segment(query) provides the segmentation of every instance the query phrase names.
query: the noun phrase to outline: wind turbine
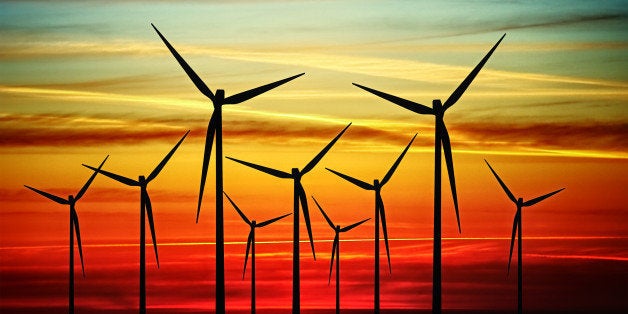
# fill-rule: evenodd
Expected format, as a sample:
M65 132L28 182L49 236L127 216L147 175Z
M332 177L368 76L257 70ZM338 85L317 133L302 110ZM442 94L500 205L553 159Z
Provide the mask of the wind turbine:
M212 147L214 135L216 139L216 226L216 313L225 313L224 241L224 235L223 202L222 194L223 190L223 161L222 138L222 106L241 103L257 96L286 83L304 74L302 73L294 76L242 92L236 94L225 98L225 93L223 89L217 89L215 95L211 90L201 79L167 40L151 22L152 26L177 61L200 92L212 101L214 109L208 124L206 135L203 162L201 175L196 220L198 224L206 178Z
M328 286L330 282L333 269L334 259L334 255L337 255L336 262L336 313L339 314L340 312L340 248L339 237L340 233L348 231L371 219L368 218L358 222L342 228L338 225L334 225L333 223L313 196L312 198L319 209L323 215L325 219L331 228L335 231L335 235L332 247L332 252L331 256L330 269L328 284Z
M190 131L187 131L184 135L163 159L147 177L140 175L137 181L114 173L92 167L84 164L82 165L128 186L140 186L140 284L140 299L139 312L142 314L146 313L145 265L145 221L147 216L150 228L156 260L157 266L159 268L158 252L155 234L152 206L147 190L147 186L160 172L183 141Z
M375 179L372 184L360 180L334 170L327 168L326 169L353 184L363 189L375 191L375 227L374 236L375 252L374 256L375 260L374 280L375 284L374 291L374 313L380 313L380 271L379 252L380 240L379 235L380 217L383 231L387 256L388 260L389 272L392 272L391 268L389 247L384 204L381 195L381 189L390 179L417 135L416 133L381 181Z
M563 190L564 188L559 189L547 194L525 201L521 198L516 198L487 161L485 160L486 163L502 188L505 192L510 200L515 204L517 208L513 223L512 235L511 239L508 266L508 275L509 273L515 238L515 233L517 233L518 243L518 259L517 263L518 281L518 313L522 314L522 245L522 213L521 208L531 206Z
M64 205L69 205L70 209L69 228L70 228L69 243L69 312L70 314L74 313L74 232L76 232L76 236L82 268L83 277L85 277L84 265L82 247L78 217L75 207L76 202L83 196L94 179L98 172L94 172L76 195L69 195L67 199L48 193L26 185L23 186L57 203ZM100 169L108 158L108 155L97 168Z
M434 188L434 234L433 257L433 288L432 311L440 314L442 305L441 296L441 144L444 152L458 225L459 233L461 231L456 188L452 155L449 135L443 119L446 110L455 104L466 90L492 54L503 39L506 34L505 33L486 55L442 105L441 99L433 99L431 108L418 103L395 96L354 83L353 85L418 114L427 115L433 115L435 118L435 165Z
M251 250L251 257L252 261L251 266L251 312L252 314L256 313L255 290L255 229L263 227L273 223L290 215L290 213L271 219L258 223L254 220L249 220L243 212L239 208L229 196L224 192L224 194L243 220L250 228L249 236L248 237L243 273L243 278L244 280L249 253Z
M302 169L292 168L290 173L259 165L229 157L226 158L279 178L288 179L293 179L293 261L293 285L292 308L293 314L298 314L300 311L300 289L299 238L299 207L302 208L314 259L316 259L313 240L308 207L306 194L301 182L302 176L311 171L336 142L344 133L351 124L351 122L328 144Z

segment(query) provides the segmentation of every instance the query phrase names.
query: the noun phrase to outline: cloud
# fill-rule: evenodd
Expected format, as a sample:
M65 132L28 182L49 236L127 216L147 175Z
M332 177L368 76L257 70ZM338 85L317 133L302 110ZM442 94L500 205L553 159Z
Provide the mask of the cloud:
M190 118L183 116L161 117L138 119L100 115L86 116L71 114L58 115L52 114L31 115L7 114L0 116L0 147L53 147L60 146L75 147L109 145L134 145L138 143L161 142L169 143L180 136L187 129L192 129L188 141L203 142L206 131L206 121L202 118ZM507 123L483 122L457 123L448 125L452 138L454 150L475 152L488 151L543 153L542 151L581 151L598 152L603 156L616 158L623 155L612 153L625 151L628 141L623 135L628 132L628 124L623 122L583 121L568 122L535 122ZM297 145L310 145L314 143L325 143L337 134L347 122L336 118L313 115L283 115L279 113L241 110L224 122L223 131L225 142L237 144L254 142L275 145L283 145L287 142ZM391 120L356 120L343 139L351 149L358 149L362 146L384 150L395 149L399 145L403 145L417 128L408 123ZM433 126L418 126L419 135L413 147L431 148ZM264 117L253 119L256 115ZM295 118L301 122L295 123Z
M628 139L624 136L628 131L628 123L623 122L583 121L575 121L571 123L558 122L552 123L548 122L528 123L461 123L449 127L450 132L459 132L463 134L457 138L463 137L475 143L460 144L467 146L478 144L485 147L498 146L506 147L510 146L529 147L527 148L567 149L625 151L628 146Z
M190 140L204 141L207 120L180 116L167 118L139 119L128 119L110 116L86 116L71 114L58 115L54 114L6 114L0 116L0 129L4 130L0 136L0 146L11 147L55 146L89 146L122 144L123 145L136 144L140 142L171 142L173 138L179 138L186 127L191 129ZM294 141L303 143L327 141L338 133L346 123L329 119L318 119L314 116L309 120L304 116L299 124L293 123L294 114L287 118L278 113L274 119L252 120L239 118L224 123L223 131L226 141L236 142L253 141L279 144L288 141ZM350 130L352 139L365 139L369 141L406 141L409 134L400 135L395 132L364 125L354 125ZM250 115L263 115L274 118L274 114L252 111Z
M473 24L460 27L459 29L466 29L462 32L454 32L449 34L438 36L442 37L481 34L491 32L502 31L506 32L516 30L536 28L548 28L581 24L588 23L593 23L624 20L627 16L626 14L610 13L602 13L600 14L579 15L569 16L560 16L546 17L538 16L530 17L518 20L518 18L494 21L488 21L485 23L480 23L474 22Z
M265 49L257 47L242 47L194 45L177 45L177 50L185 57L200 55L238 61L276 64L335 71L339 72L400 79L428 83L459 83L468 73L473 65L467 67L421 61L331 53L329 49L305 49L297 50L286 48ZM2 45L0 59L17 59L37 57L58 57L104 55L137 56L156 56L171 57L158 42L123 41L118 40L102 43L85 41L81 42L43 42ZM625 82L588 78L584 78L545 74L495 70L488 68L482 71L483 81L502 85L505 78L517 83L526 82L550 82L614 88L627 86ZM476 45L471 45L480 57L490 46L482 48Z

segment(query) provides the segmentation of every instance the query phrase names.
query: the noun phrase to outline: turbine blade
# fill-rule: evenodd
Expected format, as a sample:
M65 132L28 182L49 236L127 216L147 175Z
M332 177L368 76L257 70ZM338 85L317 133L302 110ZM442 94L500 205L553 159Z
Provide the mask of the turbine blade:
M323 215L325 219L331 228L335 230L335 226L331 220L324 211L315 198L312 195L312 198L319 209Z
M156 260L158 268L160 267L158 255L158 249L156 239L154 221L153 216L152 205L150 199L150 198L147 192L144 193L147 215L147 216L149 223L153 245L155 253Z
M469 86L485 64L497 47L502 41L506 34L504 34L485 56L476 66L445 102L443 105L443 110L447 110L450 107L456 103Z
M67 205L69 204L69 201L66 199L64 199L55 195L45 192L29 186L25 185L23 185L27 188L51 200L55 202L60 204Z
M510 200L515 203L517 203L517 201L515 197L505 184L487 161L485 159L485 163L487 164L491 171L494 175L505 192Z
M327 168L325 168L329 171L350 182L359 187L366 190L374 190L374 186L370 184L355 178L349 176L331 169Z
M228 97L224 99L224 104L237 104L243 102L266 92L299 77L306 73L300 73L302 74L295 75L275 82L258 87L236 94Z
M392 166L386 174L382 180L380 185L382 186L386 184L392 176L398 166L413 142L417 135L416 133L414 136L408 144Z
M175 49L166 39L155 26L151 22L151 25L155 30L164 43L183 69L194 84L198 89L198 90L212 101L214 101L214 95L210 89L206 85L181 56Z
M227 194L227 193L223 191L223 193L227 198L234 208L238 213L243 220L250 226L251 224L251 222L244 214L234 202Z
M164 158L150 174L147 178L147 182L149 182L153 180L160 172L172 156L183 141L189 133L189 129L183 136L169 152Z
M379 212L381 220L383 233L384 233L384 237L387 256L389 269L389 272L392 273L390 258L389 246L388 239L387 228L385 212L384 204L382 198L378 194L377 201L379 204Z
M298 190L298 195L300 200L304 218L306 225L311 246L312 251L314 260L316 260L316 257L314 247L314 243L312 233L312 229L311 225L308 205L306 195L303 187L299 181Z
M350 230L356 227L369 220L371 219L369 218L363 220L348 226L340 229L340 232L345 232Z
M255 226L260 228L266 226L275 222L288 216L292 214L293 213L288 213L281 216L271 219L264 221Z
M351 83L354 85L362 89L382 98L400 106L406 109L414 112L420 114L433 114L433 109L421 104L392 95L373 89L355 83Z
M201 206L207 174L211 153L216 128L215 123L216 125L215 110L210 119L206 133L204 153L202 169L200 183L200 187L197 210L196 223L198 223L199 218L200 214Z
M453 160L449 135L444 122L440 121L441 125L442 135L442 140L443 148L449 179L454 205L457 221L458 225L459 233L461 233L461 229L459 213L457 194L456 186L454 169Z
M314 167L323 157L331 148L336 142L344 133L349 127L353 123L349 123L338 135L319 152L303 169L300 173L304 174L312 170Z
M523 206L530 206L535 204L565 189L563 188L560 189L547 194L541 196L525 202L524 201Z
M328 285L330 284L331 280L334 262L334 260L336 249L339 243L339 235L340 234L336 233L333 243L332 250L330 266L330 270L329 274Z
M90 177L88 180L77 194L75 198L75 201L77 201L83 196L87 189L93 181L95 177L97 174L97 172L94 172ZM105 162L108 158L109 156L107 155L106 157L99 166L98 169L100 170Z
M73 209L72 208L71 214L74 227L76 235L77 242L79 250L79 254L81 262L82 270L83 277L85 277L84 261L83 257L82 244L80 233L80 229L77 212ZM75 248L71 248L72 250Z
M242 278L244 279L247 265L248 261L249 254L251 245L253 240L253 229L252 227L248 237L247 242L246 252L244 265Z
M292 178L292 175L289 173L263 166L240 160L233 158L227 156L226 158L231 160L242 164L273 176L281 178Z
M88 165L82 164L84 166L90 169L108 177L124 184L131 186L139 186L139 182L129 178L100 169L95 168Z
M508 270L507 275L509 275L510 266L511 264L512 256L515 240L516 233L520 216L520 209L518 209L515 215L513 223L512 234L511 238L510 249L508 265Z

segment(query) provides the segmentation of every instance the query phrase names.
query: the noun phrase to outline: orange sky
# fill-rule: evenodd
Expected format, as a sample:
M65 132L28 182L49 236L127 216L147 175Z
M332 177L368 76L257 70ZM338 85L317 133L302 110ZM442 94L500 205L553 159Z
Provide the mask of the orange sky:
M223 107L224 155L284 170L303 166L349 122L353 124L313 171L302 178L307 195L314 195L334 221L344 225L373 216L373 193L359 189L323 169L329 167L368 182L382 178L412 136L419 134L391 180L382 190L387 216L393 274L382 275L382 309L429 309L431 302L431 271L433 195L433 117L419 116L351 86L353 81L430 106L433 98L445 99L505 31L508 35L458 103L444 116L452 140L462 231L459 235L446 176L443 170L443 308L511 310L516 306L516 276L505 277L514 208L483 161L488 160L515 195L528 199L565 187L559 194L523 211L523 223L526 308L563 310L626 309L627 217L624 200L628 180L625 103L627 99L625 7L613 1L595 8L582 0L549 9L533 4L493 4L481 1L471 6L443 2L368 4L358 10L356 2L261 2L251 1L179 4L165 0L146 6L141 2L120 2L107 6L33 1L29 4L0 1L1 23L0 66L4 71L0 84L0 310L65 309L67 300L68 210L22 187L26 184L64 197L77 192L91 173L80 164L98 165L106 155L110 156L103 168L132 178L149 173L187 129L190 134L148 190L153 203L161 268L155 269L152 247L147 248L148 306L170 314L214 307L214 154L211 160L200 223L194 223L206 125L212 112L211 104L196 90L148 24L153 21L212 89L224 88L229 95L305 71L306 75L240 105ZM77 277L76 303L83 312L111 309L130 310L136 308L139 191L98 175L78 206L87 278ZM291 220L287 219L257 232L258 307L290 307ZM292 211L292 184L225 159L225 190L251 218L263 220ZM342 236L342 308L369 308L372 304L372 220ZM310 208L318 261L312 261L309 245L302 245L303 308L334 308L334 286L326 284L333 234L312 202ZM227 308L246 310L249 305L249 277L240 280L248 228L229 204L225 204Z

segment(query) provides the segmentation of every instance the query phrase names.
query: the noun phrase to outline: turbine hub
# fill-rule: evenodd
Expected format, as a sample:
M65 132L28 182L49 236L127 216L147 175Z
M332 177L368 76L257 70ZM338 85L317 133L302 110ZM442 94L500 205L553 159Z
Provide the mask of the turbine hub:
M443 107L440 99L434 99L432 103L434 112L435 115L438 116L442 117L443 115Z
M292 168L291 171L293 178L298 179L302 178L301 177L301 174L298 168Z
M218 104L222 105L224 99L225 93L223 89L217 89L216 92L215 97L216 103L220 103Z

